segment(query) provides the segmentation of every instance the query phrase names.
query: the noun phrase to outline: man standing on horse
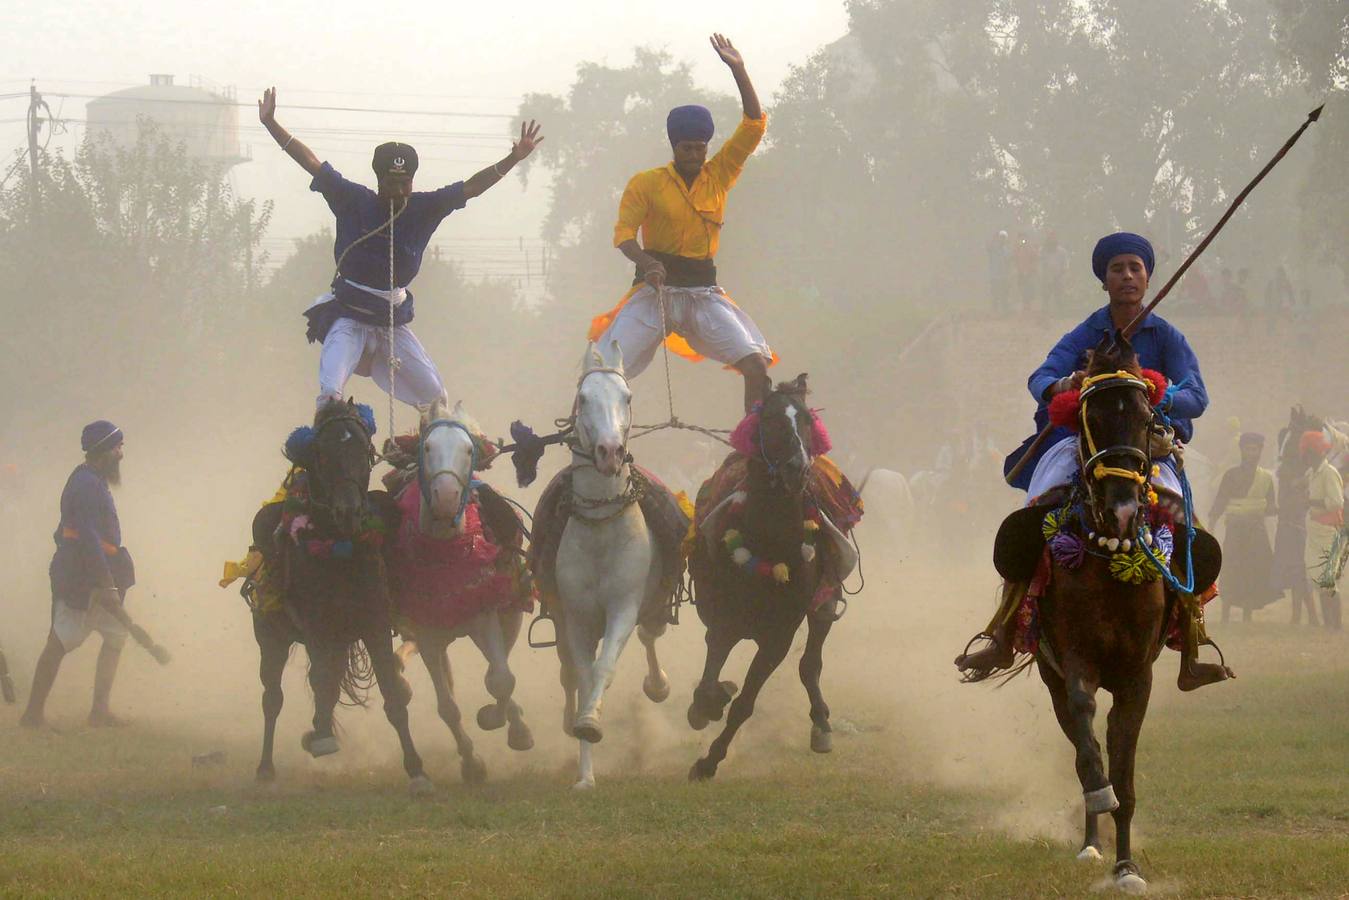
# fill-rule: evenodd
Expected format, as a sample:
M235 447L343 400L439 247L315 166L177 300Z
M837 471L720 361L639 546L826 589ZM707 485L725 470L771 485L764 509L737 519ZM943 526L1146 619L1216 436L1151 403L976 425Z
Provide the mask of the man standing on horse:
M417 152L406 143L388 142L375 148L372 164L378 183L378 191L349 181L276 122L276 88L268 88L259 102L259 119L283 150L312 176L311 190L322 194L336 218L336 273L329 291L306 310L309 342L321 342L318 407L332 399L342 400L346 382L353 373L370 375L386 393L392 385L397 399L420 407L446 395L436 366L408 326L414 317L413 297L407 288L419 270L424 252L441 221L500 181L513 166L527 157L543 139L536 122L522 124L519 139L505 158L467 179L430 192L411 191L418 164ZM390 372L391 356L396 358L397 378Z
M1143 301L1155 263L1154 247L1140 235L1122 232L1102 237L1092 253L1092 267L1110 301L1062 338L1028 379L1028 388L1037 402L1036 424L1043 428L1049 423L1048 406L1054 396L1082 387L1087 355L1104 340L1126 329L1144 309ZM1156 464L1151 483L1179 499L1182 495L1176 451L1193 437L1193 420L1203 414L1209 401L1196 356L1181 331L1153 312L1140 323L1130 340L1140 366L1162 373L1170 383L1156 412L1163 425L1153 434L1151 458ZM1028 491L1027 507L1040 505L1051 491L1057 493L1071 483L1081 467L1078 435L1061 426L1052 432L1037 460L1033 458L1012 484ZM989 646L977 652L961 654L954 663L976 680L1013 664L1016 613L1027 594L1029 580L1007 578L999 609L988 629L980 635L990 640ZM1187 690L1227 678L1230 673L1222 666L1196 662L1188 644L1180 677L1181 687ZM1181 596L1181 608L1203 643L1202 608L1191 595ZM1008 457L1005 468L1009 473L1034 442L1033 436Z
M100 632L102 643L96 665L93 703L88 723L96 727L125 724L109 710L110 694L128 631L111 610L122 607L126 592L134 583L134 570L130 556L121 544L120 524L110 488L120 484L120 463L123 457L123 431L110 422L101 420L85 426L80 440L86 460L71 473L60 498L60 522L54 535L57 549L50 565L53 611L48 640L37 662L28 706L20 721L30 728L44 725L45 704L65 655L82 645L93 631Z
M677 106L667 116L667 132L674 156L670 164L633 175L622 195L613 244L636 266L635 284L615 309L593 320L588 338L604 347L617 340L627 374L634 377L648 366L663 339L674 353L696 361L705 355L739 370L744 378L745 412L767 396L772 386L767 371L774 355L753 320L717 285L715 260L729 192L766 130L766 118L739 51L721 34L711 37L712 47L731 70L742 98L743 118L731 137L709 161L706 151L715 131L712 115L704 106Z

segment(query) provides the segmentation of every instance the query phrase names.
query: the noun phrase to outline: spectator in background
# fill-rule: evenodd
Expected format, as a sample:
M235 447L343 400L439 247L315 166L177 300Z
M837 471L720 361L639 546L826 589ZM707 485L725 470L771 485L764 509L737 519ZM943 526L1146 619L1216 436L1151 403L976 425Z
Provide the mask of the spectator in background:
M1049 229L1046 234L1044 245L1041 252L1041 260L1043 279L1043 308L1045 312L1053 314L1058 312L1064 308L1064 296L1069 264L1069 255L1067 250L1060 244L1054 231Z
M1025 232L1020 232L1013 253L1019 295L1023 311L1033 309L1036 300L1040 262L1039 251Z
M1296 306L1296 298L1284 263L1281 261L1274 271L1266 286L1265 293L1265 301L1267 309L1274 311L1282 309L1286 307L1291 310Z
M1184 301L1184 309L1191 311L1209 311L1215 306L1214 299L1209 280L1202 266L1196 264L1189 271L1185 277L1180 283L1181 296Z
M993 312L1000 314L1006 311L1010 288L1011 250L1008 232L1001 229L987 245L990 289L990 300Z
M1265 443L1265 436L1255 433L1243 433L1239 440L1242 461L1223 473L1209 517L1210 525L1215 526L1220 518L1226 516L1226 529L1222 545L1225 576L1222 583L1223 622L1228 622L1232 608L1241 609L1243 621L1250 622L1253 612L1280 598L1281 593L1270 588L1268 574L1273 561L1273 552L1264 521L1277 513L1273 472L1259 466Z

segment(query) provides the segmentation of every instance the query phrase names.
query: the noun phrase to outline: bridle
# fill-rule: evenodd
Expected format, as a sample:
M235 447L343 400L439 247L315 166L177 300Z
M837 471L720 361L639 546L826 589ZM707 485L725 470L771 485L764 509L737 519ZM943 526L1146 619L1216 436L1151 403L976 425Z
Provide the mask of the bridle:
M576 392L571 413L568 419L559 421L559 425L565 423L573 428L567 439L567 445L573 454L586 460L591 466L595 465L593 448L588 448L583 444L581 428L576 427L580 410L581 388L588 377L597 374L612 374L618 377L630 391L630 383L622 369L610 367L600 367L587 370L578 378ZM628 432L631 427L630 421L623 434L623 446L626 460L630 462L631 458L626 455Z
M781 461L774 461L768 457L764 435L764 411L765 407L760 409L758 427L758 443L759 457L766 466L771 483L786 486L781 477L781 468L785 463L785 459ZM806 447L800 435L799 424L792 422L791 432L796 443L796 447L808 461L814 456ZM810 412L806 409L806 416L812 416Z
M435 419L422 428L418 443L417 472L418 487L423 501L429 505L431 501L431 483L441 475L450 475L460 485L460 500L458 509L453 519L453 525L457 527L461 521L469 503L472 489L482 483L472 478L472 473L479 468L479 459L478 440L471 430L461 422L448 419ZM450 428L460 430L468 437L470 444L470 467L467 479L453 469L443 468L428 472L426 465L426 446L428 437L436 428Z
M1145 399L1150 399L1152 386L1144 379L1126 370L1111 372L1088 377L1083 381L1078 411L1081 439L1078 450L1079 459L1085 490L1095 506L1093 489L1096 483L1108 477L1118 477L1126 479L1141 487L1150 488L1150 482L1156 471L1148 445L1144 450L1126 443L1099 448L1089 426L1087 413L1089 400L1105 393L1120 390L1135 390L1141 392ZM1106 465L1108 459L1121 457L1132 463L1132 467ZM1149 434L1157 413L1151 412L1148 426Z
M354 423L361 434L365 439L367 464L364 483L354 476L344 471L340 473L335 483L330 487L335 488L345 483L356 485L364 506L365 500L365 492L368 487L370 471L373 467L375 460L375 452L371 438L365 422L358 415L347 413L327 419L315 429L313 439L315 462L321 456L322 448L321 439L325 431L338 423ZM317 477L313 477L310 489L310 505L317 510L332 513L332 505L319 499L319 489L328 487ZM315 465L316 475L320 467ZM323 493L332 494L328 489Z

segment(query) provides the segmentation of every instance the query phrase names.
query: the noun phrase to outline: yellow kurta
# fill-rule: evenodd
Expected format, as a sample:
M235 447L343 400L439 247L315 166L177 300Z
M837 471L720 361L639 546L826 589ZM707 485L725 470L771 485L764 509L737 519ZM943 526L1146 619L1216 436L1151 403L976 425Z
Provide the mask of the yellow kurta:
M1327 557L1343 519L1344 497L1342 476L1328 461L1324 461L1309 475L1308 494L1312 507L1309 513L1307 526L1306 565L1314 581L1319 581Z
M621 199L614 234L614 247L640 236L643 249L695 259L713 259L718 249L728 194L766 130L766 115L757 119L743 118L736 130L713 157L707 161L690 188L671 163L638 173L630 179ZM638 284L628 291L615 308L592 319L588 340L597 340L609 326L618 312L642 285ZM702 359L683 338L673 334L666 339L670 350L690 360Z

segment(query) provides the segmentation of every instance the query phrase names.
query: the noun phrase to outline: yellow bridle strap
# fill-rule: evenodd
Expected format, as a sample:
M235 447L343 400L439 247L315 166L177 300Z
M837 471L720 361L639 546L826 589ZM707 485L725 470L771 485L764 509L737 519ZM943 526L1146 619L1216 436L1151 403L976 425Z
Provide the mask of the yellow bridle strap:
M1129 380L1141 385L1149 385L1150 383L1131 372L1124 370L1119 370L1114 373L1105 373L1093 376L1085 377L1080 388L1084 391L1095 384L1103 381L1115 379L1124 379Z
M1119 370L1114 373L1105 373L1084 378L1081 390L1085 393L1087 389L1098 383L1110 380L1126 380L1150 393L1150 382L1126 370ZM1099 462L1092 471L1093 477L1098 480L1113 476L1129 479L1140 485L1147 484L1148 476L1132 470L1106 466ZM1078 410L1081 436L1085 439L1090 457L1095 457L1098 451L1087 421L1087 407L1085 397L1080 403ZM1157 475L1157 467L1153 466L1152 474Z
M1133 480L1140 485L1146 482L1146 477L1138 472L1126 469L1115 467L1108 467L1103 464L1097 464L1092 473L1096 480L1101 480L1107 477L1114 476Z

